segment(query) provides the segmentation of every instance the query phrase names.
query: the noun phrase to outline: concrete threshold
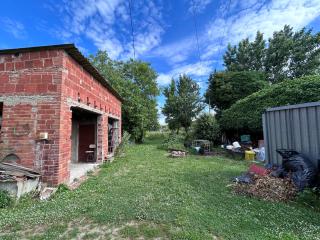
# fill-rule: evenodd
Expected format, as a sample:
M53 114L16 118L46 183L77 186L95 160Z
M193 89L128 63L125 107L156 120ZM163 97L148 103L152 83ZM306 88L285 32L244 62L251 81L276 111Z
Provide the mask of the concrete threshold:
M95 170L99 165L98 163L71 163L70 166L70 177L69 184L71 184L76 181L74 180L79 180L79 179L87 174L87 172Z

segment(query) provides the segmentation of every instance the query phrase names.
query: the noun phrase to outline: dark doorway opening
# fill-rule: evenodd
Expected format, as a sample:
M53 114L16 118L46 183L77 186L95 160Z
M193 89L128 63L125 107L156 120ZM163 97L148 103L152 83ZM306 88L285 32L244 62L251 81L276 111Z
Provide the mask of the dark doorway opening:
M108 120L108 155L112 155L114 152L119 143L119 121L116 119L109 117Z
M72 141L72 163L83 163L96 162L97 156L96 148L97 140L97 119L99 115L89 111L76 107L72 107L72 133L71 137Z

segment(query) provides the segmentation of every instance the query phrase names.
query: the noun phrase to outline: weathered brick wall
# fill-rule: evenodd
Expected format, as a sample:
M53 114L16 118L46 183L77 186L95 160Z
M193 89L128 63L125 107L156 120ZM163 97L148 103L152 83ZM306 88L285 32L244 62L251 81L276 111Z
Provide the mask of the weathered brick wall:
M98 162L106 159L108 147L108 115L121 120L121 102L88 73L72 58L63 50L51 50L25 53L17 55L0 55L0 102L3 102L3 115L0 144L0 149L4 148L8 149L8 153L15 153L20 159L19 164L41 170L44 181L52 185L68 181L71 158L71 143L72 113L69 107L76 106L101 114L98 118L97 149ZM39 132L48 132L49 138L47 142L39 141Z
M71 157L71 123L70 119L72 116L72 112L70 111L70 107L77 106L99 114L97 126L97 160L100 162L106 160L108 149L108 116L112 116L121 119L121 102L114 96L102 84L97 81L72 58L66 53L63 60L64 70L62 76L62 95L61 116L63 123L60 129L60 144L61 148L60 155L61 159L60 160L62 166L68 168ZM68 177L65 171L61 171L59 181L63 181L68 178Z
M43 180L53 184L58 182L59 135L58 131L60 124L60 109L62 69L63 51L44 51L23 53L16 55L11 54L5 55L0 55L0 102L3 102L3 115L0 144L3 148L10 149L6 153L15 153L19 158L18 163L30 167L41 170L44 176ZM48 142L39 141L39 132L48 132L49 138Z

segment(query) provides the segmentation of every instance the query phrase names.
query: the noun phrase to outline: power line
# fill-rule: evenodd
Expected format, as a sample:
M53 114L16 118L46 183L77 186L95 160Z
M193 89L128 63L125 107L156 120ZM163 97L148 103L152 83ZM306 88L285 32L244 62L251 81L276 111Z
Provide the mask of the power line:
M220 46L222 46L222 42L226 34L226 24L225 24L222 37L221 38L219 45L218 57L219 57L221 53L221 49ZM225 14L224 13L224 18L227 17L229 10L230 12L231 0L229 0L228 3ZM218 60L217 62L216 60L214 68L216 70Z
M192 8L193 21L195 30L196 41L198 54L199 59L200 63L201 61L200 46L199 45L198 28L196 18L196 13L195 8L196 6L194 0L191 0Z
M130 15L131 29L132 41L133 55L133 59L135 59L136 54L135 45L134 30L133 22L132 13L132 0L129 0L129 11Z

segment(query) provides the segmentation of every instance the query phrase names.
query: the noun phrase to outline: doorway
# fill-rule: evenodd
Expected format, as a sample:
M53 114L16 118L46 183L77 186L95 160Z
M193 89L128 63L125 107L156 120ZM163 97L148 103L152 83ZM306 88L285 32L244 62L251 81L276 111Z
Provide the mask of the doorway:
M72 146L71 163L91 163L96 162L97 156L96 146L97 142L97 119L99 115L83 109L75 107L71 108L72 112L72 135L71 133Z
M108 120L108 155L113 155L115 150L119 143L119 122L117 119L109 117Z

